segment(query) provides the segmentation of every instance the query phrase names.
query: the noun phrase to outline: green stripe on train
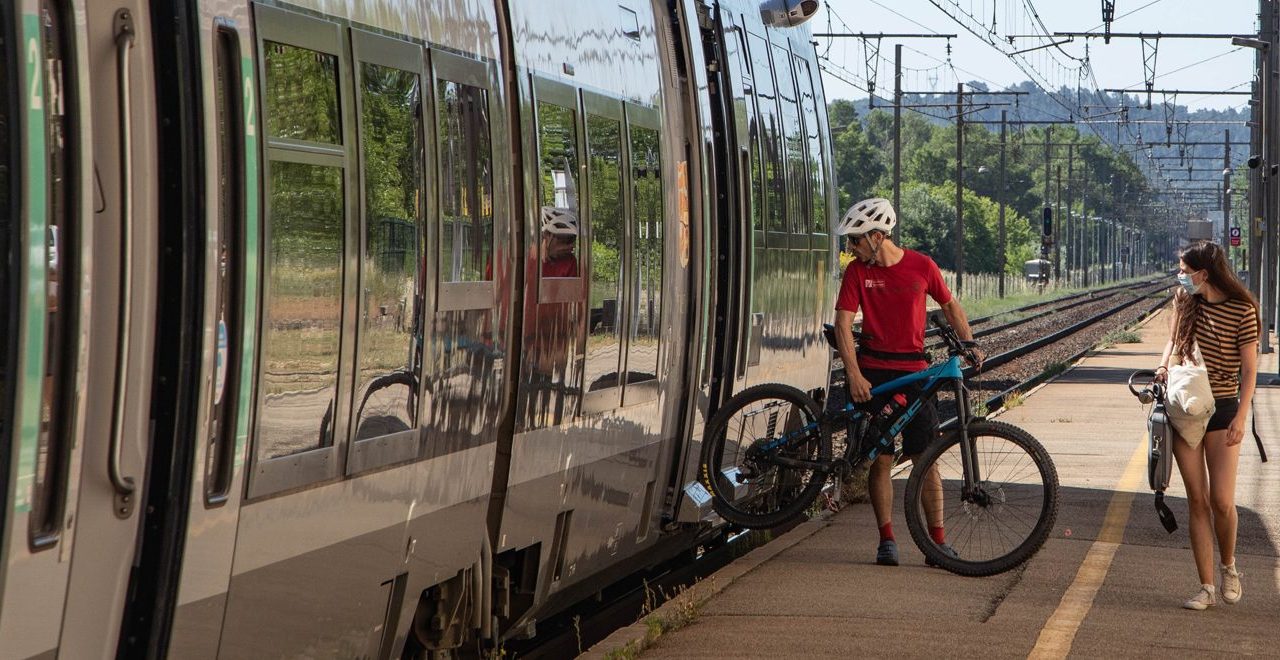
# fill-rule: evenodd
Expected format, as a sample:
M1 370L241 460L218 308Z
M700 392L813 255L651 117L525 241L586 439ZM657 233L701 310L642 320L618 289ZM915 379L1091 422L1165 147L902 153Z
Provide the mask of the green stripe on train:
M26 114L27 132L25 150L26 211L24 215L27 229L26 258L25 323L22 332L23 350L18 404L19 460L15 484L14 511L29 512L31 504L32 485L35 475L39 435L43 421L42 404L46 332L47 262L48 254L45 128L45 98L41 36L41 24L38 15L23 15L23 49L25 54Z

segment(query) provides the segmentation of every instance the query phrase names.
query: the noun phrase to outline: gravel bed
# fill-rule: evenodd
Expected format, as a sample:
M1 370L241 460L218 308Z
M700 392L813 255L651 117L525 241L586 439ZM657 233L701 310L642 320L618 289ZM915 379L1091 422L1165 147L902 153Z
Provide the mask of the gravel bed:
M982 401L1038 375L1055 362L1065 365L1067 360L1078 353L1096 345L1110 332L1123 329L1141 319L1156 301L1156 297L1149 297L1133 306L1038 351L969 379L968 384L976 399ZM940 413L944 419L954 416L954 405L939 395Z

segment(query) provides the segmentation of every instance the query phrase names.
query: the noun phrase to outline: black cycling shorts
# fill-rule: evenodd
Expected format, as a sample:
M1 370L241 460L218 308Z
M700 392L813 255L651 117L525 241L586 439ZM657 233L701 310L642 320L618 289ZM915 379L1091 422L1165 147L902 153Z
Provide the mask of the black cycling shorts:
M902 439L903 453L909 456L919 455L939 437L938 428L940 423L934 398L930 396L921 406L915 415L902 431ZM889 381L916 372L871 368L862 368L861 373L874 387ZM919 382L899 390L907 395L909 399L913 400L921 395L923 389Z
M1239 403L1237 397L1229 397L1215 399L1215 411L1209 420L1206 432L1222 431L1227 429L1235 417L1238 411Z

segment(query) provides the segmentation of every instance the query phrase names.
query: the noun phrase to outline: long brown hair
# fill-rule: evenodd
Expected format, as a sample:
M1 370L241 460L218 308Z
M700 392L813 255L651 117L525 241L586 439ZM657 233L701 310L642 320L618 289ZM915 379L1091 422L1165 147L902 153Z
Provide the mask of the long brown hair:
M1257 302L1249 291L1231 271L1222 247L1211 241L1203 240L1191 244L1182 250L1179 255L1183 263L1192 270L1207 272L1206 282L1230 299L1243 300L1253 306L1257 327L1261 328ZM1191 361L1194 351L1194 336L1202 298L1200 294L1190 295L1180 285L1174 295L1175 308L1177 312L1173 338L1175 352L1185 361Z

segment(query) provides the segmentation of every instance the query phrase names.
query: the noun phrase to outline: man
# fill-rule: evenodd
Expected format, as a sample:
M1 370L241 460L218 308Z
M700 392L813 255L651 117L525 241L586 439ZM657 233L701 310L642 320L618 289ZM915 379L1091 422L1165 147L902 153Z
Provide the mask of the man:
M541 208L542 277L578 277L578 262L575 254L576 242L579 232L576 214L572 209L560 207L545 206Z
M835 327L838 349L845 368L850 395L856 403L869 402L871 387L927 367L924 345L926 315L925 295L932 297L962 340L972 341L972 333L963 309L950 293L935 262L926 255L895 245L890 237L896 224L896 215L889 201L879 197L860 201L847 211L836 231L838 235L847 236L856 259L846 268L837 302ZM892 530L893 488L891 480L892 454L880 454L870 468L868 487L880 535L876 563L884 565L898 565L898 552ZM914 459L938 437L938 416L933 400L926 402L903 431L903 454ZM931 536L945 553L956 554L946 542L943 524L943 503L940 498L924 503ZM862 312L863 344L855 349L851 326L860 308ZM925 478L941 493L941 483L935 467ZM984 357L975 349L979 361Z

